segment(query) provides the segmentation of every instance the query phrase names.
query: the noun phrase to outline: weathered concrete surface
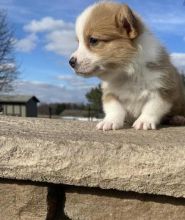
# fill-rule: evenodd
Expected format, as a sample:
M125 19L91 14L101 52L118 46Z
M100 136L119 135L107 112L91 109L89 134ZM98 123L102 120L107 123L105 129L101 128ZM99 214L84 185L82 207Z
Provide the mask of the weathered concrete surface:
M170 198L162 196L155 197L142 194L120 192L105 192L101 190L84 189L75 189L66 191L65 213L70 219L75 220L139 220L185 220L185 199L178 199Z
M34 181L60 183L94 187L92 186L108 189L115 189L127 191L133 191L141 193L157 194L168 195L176 197L185 197L185 127L165 128L155 131L136 131L133 129L128 129L106 132L96 131L94 123L71 121L40 119L34 119L10 117L0 117L0 177L4 178L21 179L26 179Z
M42 187L38 186L18 184L16 182L15 184L3 183L1 181L0 186L0 220L42 220L46 219L47 215L47 187L42 186Z

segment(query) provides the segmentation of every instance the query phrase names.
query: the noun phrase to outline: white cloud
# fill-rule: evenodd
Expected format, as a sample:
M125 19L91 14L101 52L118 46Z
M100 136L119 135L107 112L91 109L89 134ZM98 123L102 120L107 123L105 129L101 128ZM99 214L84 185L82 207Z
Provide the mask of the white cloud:
M5 10L7 12L8 18L11 19L9 20L14 22L12 23L25 23L25 21L29 21L29 17L35 16L35 14L29 7L25 7L23 3L22 5L20 0L18 3L16 0L0 0L0 5L1 9Z
M68 56L74 51L77 46L77 44L75 40L75 37L74 24L70 22L66 22L60 19L55 19L51 17L43 17L42 19L38 20L33 20L23 27L24 31L29 33L31 34L22 39L18 40L17 41L16 47L18 51L23 52L28 52L34 49L37 45L37 40L40 36L40 42L44 44L42 45L45 49L45 50L64 56ZM42 33L44 35L38 35Z
M34 95L42 102L52 103L57 102L71 102L78 103L87 102L85 96L85 95L88 90L86 89L77 89L76 87L72 88L67 88L69 87L55 85L47 83L40 82L34 81L16 81L14 85L14 94Z
M96 85L94 84L96 83L97 85L98 81L97 79L95 83L94 81L93 83L92 79L86 79L82 77L80 77L76 75L58 75L56 78L65 84L66 84L69 89L86 90L88 90Z
M33 48L34 50L36 46L38 41L38 37L34 34L31 34L26 37L19 40L16 40L15 47L17 51L22 52L29 52L33 50Z
M141 5L137 4L137 10L141 15L144 19L147 24L154 30L165 33L171 33L174 35L184 35L185 31L184 27L185 23L185 12L184 14L185 7L183 7L183 0L181 4L177 1L145 1L145 5L139 4Z
M33 20L28 24L24 26L24 30L30 32L35 33L42 32L46 32L55 30L64 29L66 30L74 28L74 27L73 23L67 23L60 19L61 20L57 20L51 17L45 17L40 20Z
M157 14L149 15L146 21L152 28L158 31L168 33L172 33L176 35L184 35L185 31L184 29L185 21L185 17L184 15L172 14L168 14L164 13L166 14Z
M185 71L185 53L172 53L171 55L171 59L174 65L180 70L181 70Z
M47 44L46 42L45 48L46 50L51 51L57 54L66 56L70 56L70 54L74 51L77 46L77 44L75 40L75 34L73 30L58 30L50 33L46 36Z
M152 23L161 24L177 25L184 25L185 23L185 17L184 15L180 16L178 16L175 12L174 14L170 13L169 14L167 13L163 14L160 14L159 16L159 14L154 17L151 20Z

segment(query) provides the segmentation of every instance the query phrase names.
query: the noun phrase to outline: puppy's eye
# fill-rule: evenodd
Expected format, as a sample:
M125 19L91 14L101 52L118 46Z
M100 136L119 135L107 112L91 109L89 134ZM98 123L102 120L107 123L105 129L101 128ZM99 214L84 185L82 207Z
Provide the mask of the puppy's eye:
M93 46L97 45L99 41L97 38L91 37L90 36L89 41L90 45Z

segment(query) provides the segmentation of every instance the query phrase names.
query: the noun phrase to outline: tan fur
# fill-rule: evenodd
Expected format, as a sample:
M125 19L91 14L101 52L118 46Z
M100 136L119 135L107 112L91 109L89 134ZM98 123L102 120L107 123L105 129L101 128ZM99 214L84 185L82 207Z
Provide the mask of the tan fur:
M142 27L141 23L137 17L131 10L127 5L122 5L119 7L119 11L117 12L116 19L117 25L120 29L120 31L126 31L126 33L130 39L135 39L142 31ZM123 28L124 26L124 30Z
M87 47L93 52L99 54L106 63L110 70L114 68L116 63L123 63L124 60L124 65L130 62L137 52L137 48L133 40L131 40L141 33L142 29L141 27L141 23L138 18L134 16L128 6L119 4L109 3L103 3L96 6L96 7L92 12L86 23L84 30L84 34ZM99 39L100 41L96 47L91 47L89 44L89 38L92 36ZM130 32L127 32L126 28L124 28L124 24L125 20L130 24L131 28ZM120 45L124 45L124 47L120 47Z

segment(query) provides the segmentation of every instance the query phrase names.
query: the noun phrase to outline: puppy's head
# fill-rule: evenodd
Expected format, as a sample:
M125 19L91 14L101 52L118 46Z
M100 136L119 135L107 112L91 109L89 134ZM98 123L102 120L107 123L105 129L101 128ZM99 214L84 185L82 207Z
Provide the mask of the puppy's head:
M137 51L135 43L135 39L140 35L141 31L141 23L137 17L127 5L111 3L100 3L89 7L78 17L76 24L76 31L77 39L79 43L78 49L73 53L69 62L76 72L78 74L85 76L90 76L95 75L100 77L107 72L110 72L118 69L122 69L130 63Z

